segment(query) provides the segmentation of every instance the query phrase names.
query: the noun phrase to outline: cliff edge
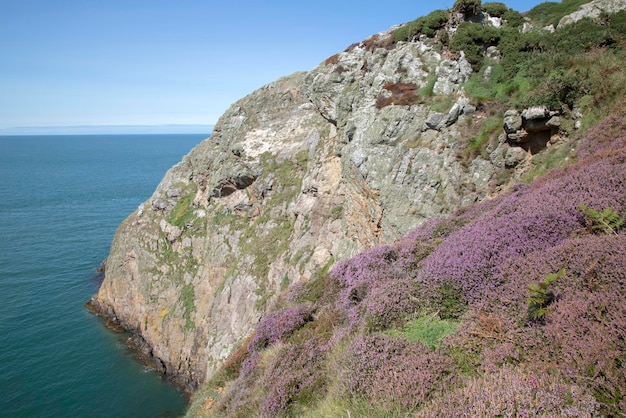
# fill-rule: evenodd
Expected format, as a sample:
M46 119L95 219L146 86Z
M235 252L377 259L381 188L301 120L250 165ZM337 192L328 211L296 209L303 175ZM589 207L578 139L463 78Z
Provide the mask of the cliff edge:
M565 161L573 146L563 120L580 121L581 115L548 105L511 108L477 99L464 88L477 75L487 83L502 59L497 46L484 44L485 67L479 71L464 51L449 47L444 35L461 30L463 16L452 13L433 36L418 34L406 40L394 39L395 28L378 34L331 57L309 72L297 73L268 84L234 104L219 120L210 136L168 171L152 196L121 224L115 235L105 267L105 280L90 303L105 317L131 332L134 346L144 352L157 369L192 392L212 376L234 349L243 343L283 291L295 283L304 283L344 259L365 249L392 242L428 219L443 217L462 207L496 195L528 174L534 157L547 150L559 149ZM486 14L477 23L483 27L495 28Z

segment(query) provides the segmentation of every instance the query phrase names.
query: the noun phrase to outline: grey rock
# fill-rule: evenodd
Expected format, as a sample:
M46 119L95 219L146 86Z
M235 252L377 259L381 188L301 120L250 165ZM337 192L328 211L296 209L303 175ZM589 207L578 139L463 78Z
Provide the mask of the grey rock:
M626 0L595 0L580 6L579 10L563 17L559 22L556 29L560 29L568 25L576 22L584 18L598 19L604 12L609 14L616 13L622 10L626 10Z
M182 188L178 187L174 188L168 189L166 194L168 198L178 197L182 192Z
M527 121L529 120L542 119L548 117L549 113L548 109L544 106L535 106L523 110L521 114L522 118Z
M510 110L505 113L504 120L504 129L507 134L514 134L522 128L522 116L515 110Z
M522 162L527 158L529 154L525 150L520 147L511 147L506 151L505 160L505 168L511 168L515 167Z
M501 59L502 55L500 51L494 46L489 46L486 51L485 53L487 58L497 61Z
M425 125L430 129L437 130L444 119L445 115L443 113L437 112L432 112L429 116L427 120L425 121Z
M457 103L455 103L450 110L447 115L445 121L445 126L449 126L457 122L458 119L461 113L461 107L462 106Z
M361 43L305 73L297 73L272 82L233 104L218 121L212 134L168 171L148 201L154 210L143 212L140 223L131 215L117 230L106 267L104 282L94 301L104 315L119 320L124 327L137 333L160 368L174 373L173 379L193 390L212 376L232 350L250 334L268 307L275 303L284 285L308 279L320 269L372 246L390 243L428 219L452 213L461 206L487 198L493 191L490 186L494 171L523 160L519 150L509 152L510 146L503 138L488 156L461 163L458 157L470 139L465 137L471 122L478 123L480 117L461 89L473 71L463 55L457 60L446 60L427 41L398 43L392 50L368 49ZM449 94L453 106L446 113L436 112L411 94L428 84L435 75L434 94ZM193 215L184 226L169 224L173 209L190 190L195 192L194 200L184 213ZM395 95L396 101L377 107L377 98ZM183 292L189 299L185 303L180 303ZM523 134L523 127L511 135Z
M553 116L546 122L546 126L552 128L559 128L561 125L561 118L558 116Z
M510 142L517 143L522 143L528 141L528 134L525 130L520 130L514 133L508 134L507 133L507 138Z
M167 202L161 199L155 199L151 201L151 203L152 207L156 210L164 210L168 207Z

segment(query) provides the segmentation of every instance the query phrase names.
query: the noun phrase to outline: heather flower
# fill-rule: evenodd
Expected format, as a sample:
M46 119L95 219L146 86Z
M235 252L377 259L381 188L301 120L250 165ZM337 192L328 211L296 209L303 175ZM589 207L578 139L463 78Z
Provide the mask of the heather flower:
M323 366L325 355L320 349L320 342L313 338L302 344L297 344L287 347L276 356L266 371L262 382L268 389L261 406L261 410L264 416L273 417L280 415L294 401L306 402L310 401L314 394L320 395L323 389L325 378Z
M249 345L249 351L252 352L260 350L276 342L283 340L307 322L311 321L313 310L309 306L300 305L300 306L281 309L267 314L258 325L253 338Z
M340 378L351 396L364 397L373 402L383 405L400 405L405 408L411 408L424 403L441 392L453 382L454 365L451 360L429 349L420 342L411 342L402 338L396 338L382 334L375 334L367 336L357 337L346 350L343 357Z
M561 378L547 373L534 373L506 366L493 373L488 373L483 376L470 379L460 388L433 402L427 407L417 413L416 417L490 417L494 416L511 417L591 417L597 415L598 405L590 391L583 386L572 384Z

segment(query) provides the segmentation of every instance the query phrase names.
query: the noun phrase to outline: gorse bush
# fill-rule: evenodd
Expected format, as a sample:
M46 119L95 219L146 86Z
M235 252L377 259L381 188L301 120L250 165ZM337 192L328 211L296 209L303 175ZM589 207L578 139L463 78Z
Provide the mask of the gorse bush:
M450 44L451 50L456 52L460 51L464 51L466 59L470 62L474 71L478 71L483 61L483 52L489 46L493 46L498 45L500 39L501 33L499 29L470 22L462 22L459 26Z

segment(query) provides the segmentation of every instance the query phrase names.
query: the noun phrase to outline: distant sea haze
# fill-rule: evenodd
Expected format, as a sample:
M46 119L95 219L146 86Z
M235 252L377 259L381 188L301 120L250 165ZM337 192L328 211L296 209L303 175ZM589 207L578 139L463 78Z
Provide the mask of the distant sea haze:
M110 135L0 136L0 261L0 417L174 417L183 414L188 401L181 391L138 363L126 349L123 335L115 334L83 306L98 289L97 268L106 257L117 226L152 194L165 172L209 134Z
M109 135L113 134L117 135L136 134L204 134L208 136L212 131L214 125L184 124L165 124L163 125L92 125L70 126L43 126L21 127L0 128L0 136L17 135L85 135L104 134Z

